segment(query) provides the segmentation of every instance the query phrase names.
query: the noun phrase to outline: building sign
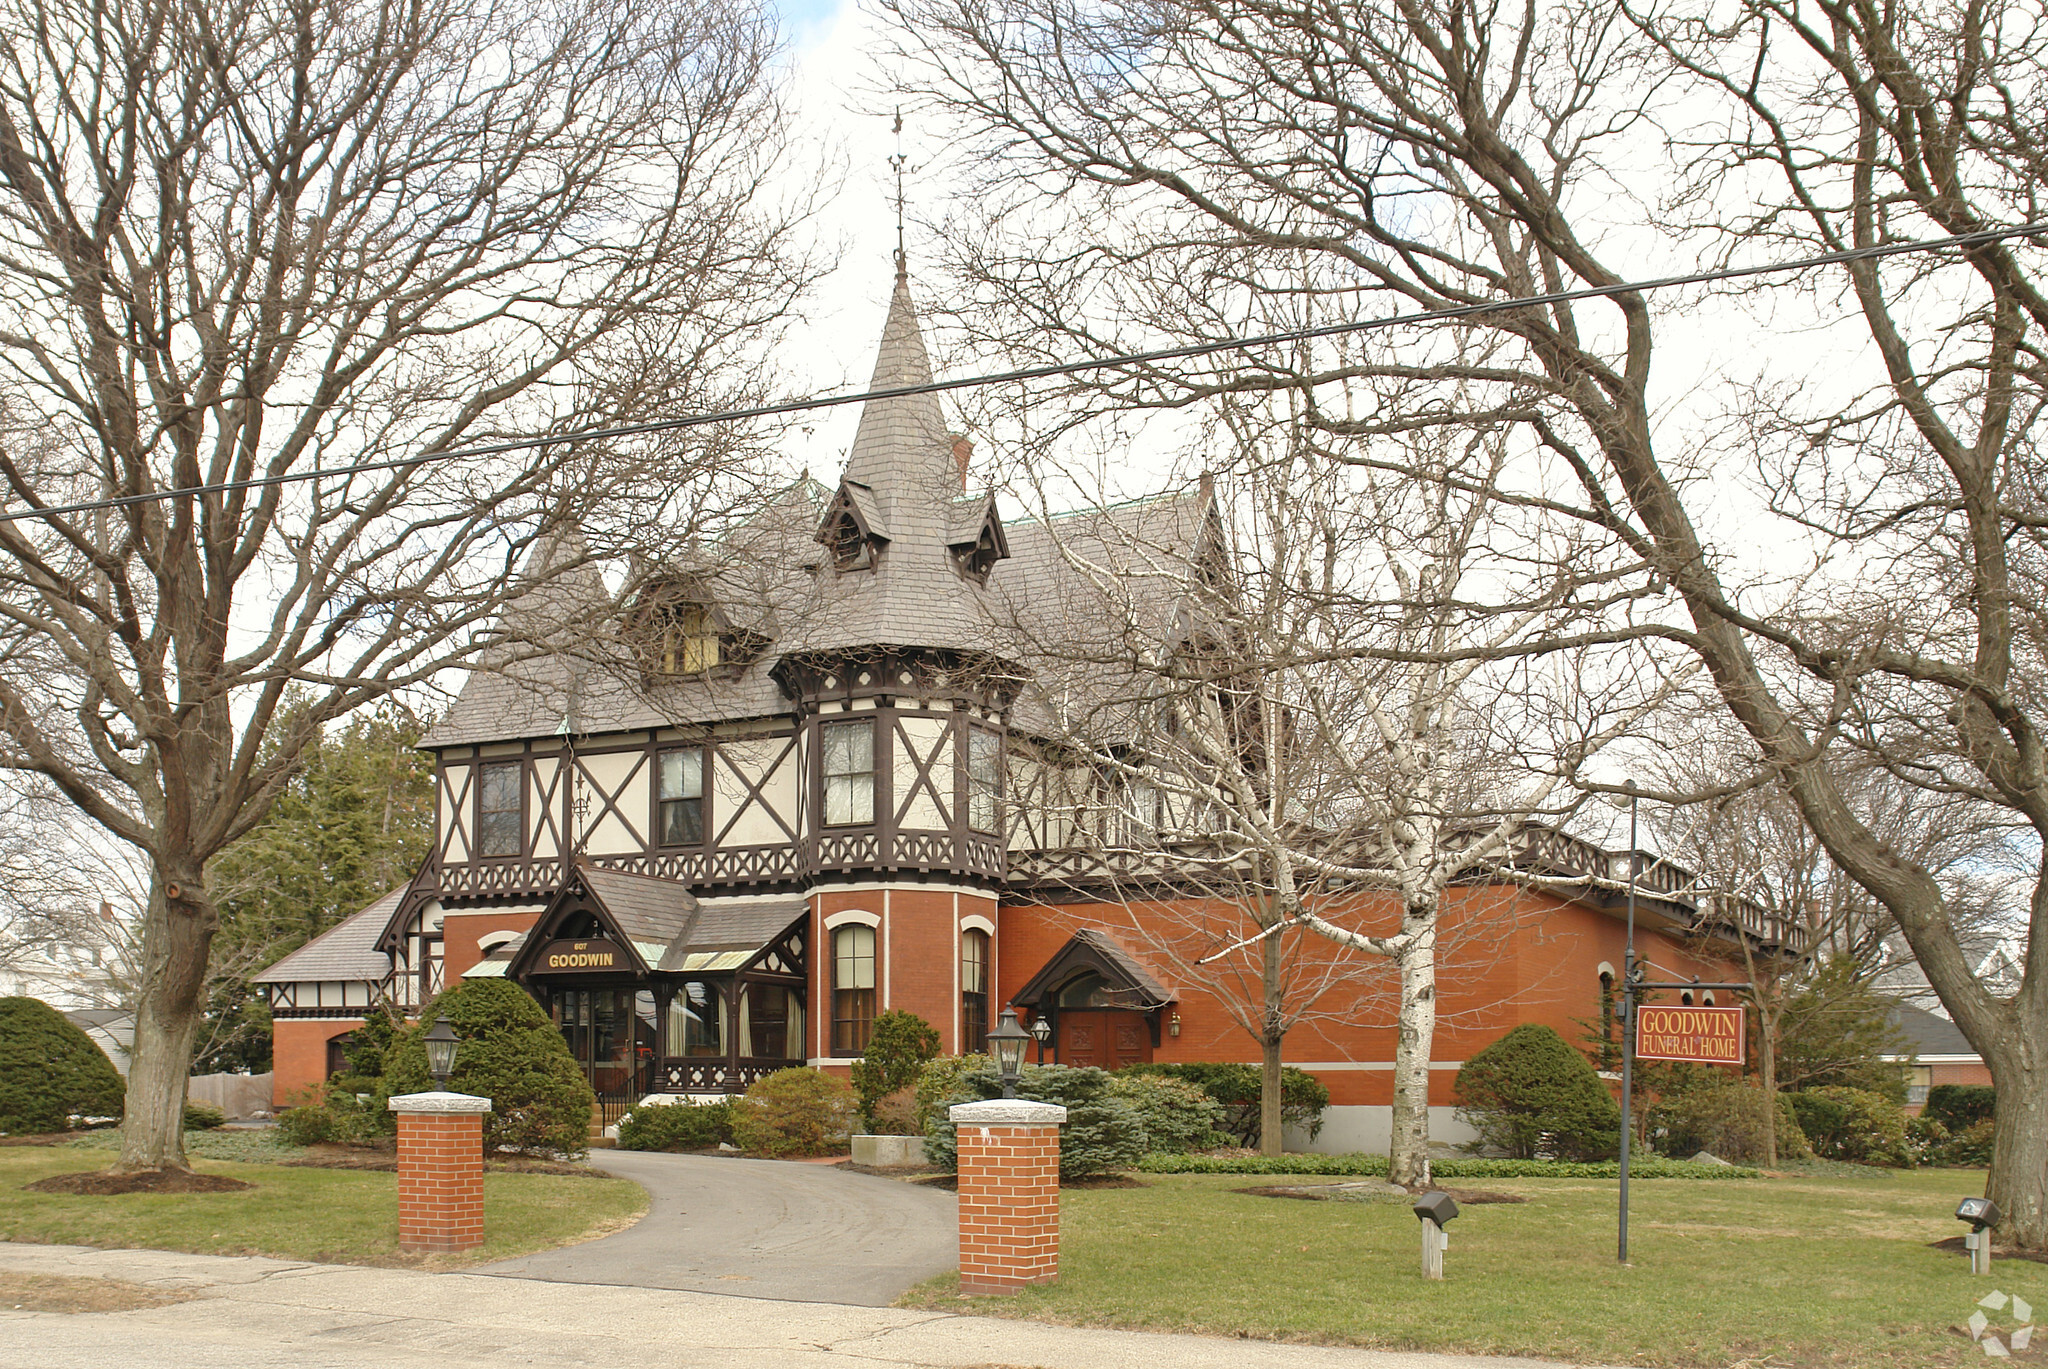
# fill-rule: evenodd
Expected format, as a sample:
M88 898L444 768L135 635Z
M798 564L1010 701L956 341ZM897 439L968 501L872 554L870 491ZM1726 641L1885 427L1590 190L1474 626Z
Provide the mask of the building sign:
M1744 1008L1734 1007L1641 1006L1637 1008L1636 1059L1730 1065L1743 1065L1745 1058Z
M590 940L580 941L558 940L544 946L535 968L545 972L578 972L627 971L632 969L632 962L621 947L607 940Z

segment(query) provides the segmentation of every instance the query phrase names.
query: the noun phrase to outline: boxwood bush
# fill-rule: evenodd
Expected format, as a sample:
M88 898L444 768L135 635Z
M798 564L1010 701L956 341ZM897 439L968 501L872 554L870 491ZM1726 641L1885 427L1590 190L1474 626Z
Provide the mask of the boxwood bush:
M589 1084L552 1020L521 987L502 978L467 980L443 992L423 1008L419 1021L399 1034L386 1054L383 1082L384 1097L431 1090L437 1086L428 1071L423 1036L437 1019L444 1016L461 1042L447 1089L491 1098L492 1111L484 1116L483 1141L486 1152L505 1146L528 1153L579 1155L586 1150L595 1099Z
M1479 1132L1482 1145L1516 1159L1546 1158L1580 1162L1602 1161L1618 1154L1621 1120L1617 1104L1585 1056L1548 1025L1524 1024L1471 1056L1460 1069L1454 1082L1459 1118Z
M883 1100L915 1086L926 1063L940 1054L939 1032L919 1015L894 1008L877 1017L863 1057L851 1066L850 1081L857 1094L860 1119L869 1131L878 1134L900 1134L895 1125L910 1121L901 1108L883 1108Z
M1184 1079L1125 1071L1111 1076L1110 1094L1132 1105L1138 1112L1145 1130L1147 1151L1176 1154L1234 1144L1234 1138L1221 1130L1226 1110L1202 1088Z
M823 1155L844 1149L856 1115L854 1091L845 1080L800 1065L771 1073L750 1087L743 1099L732 1105L733 1142L745 1150L774 1157Z
M1032 1066L1024 1068L1017 1091L1020 1098L1066 1106L1069 1118L1061 1127L1060 1175L1066 1179L1095 1177L1133 1166L1146 1152L1146 1132L1140 1109L1112 1092L1112 1076L1095 1067ZM957 1169L957 1137L944 1105L934 1111L926 1131L926 1158L944 1169ZM993 1068L962 1072L958 1080L958 1090L945 1104L1001 1098L1001 1078Z
M1951 1134L1963 1132L1978 1123L1994 1120L1996 1088L1986 1085L1939 1085L1930 1088L1921 1116L1939 1122Z
M0 998L0 1134L18 1135L66 1131L90 1118L111 1119L122 1116L126 1083L101 1048L65 1016L40 1000L23 997Z
M1649 1125L1662 1153L1681 1160L1704 1150L1721 1159L1740 1164L1757 1164L1765 1161L1765 1121L1768 1106L1762 1089L1734 1080L1695 1089L1659 1103L1649 1111ZM1803 1160L1812 1153L1800 1126L1790 1095L1776 1095L1776 1148L1779 1161Z
M617 1144L620 1149L650 1151L698 1151L733 1142L734 1106L731 1098L710 1102L643 1103L629 1110L619 1123Z
M1120 1076L1157 1076L1179 1079L1198 1086L1225 1109L1220 1127L1236 1144L1257 1150L1261 1141L1261 1116L1262 1074L1260 1066L1245 1063L1185 1062L1177 1063L1153 1063L1130 1066L1118 1072ZM1328 1089L1312 1075L1295 1067L1282 1068L1282 1125L1299 1127L1312 1141L1318 1136L1330 1097Z
M1825 1159L1883 1166L1905 1166L1912 1162L1903 1108L1889 1098L1873 1092L1836 1085L1793 1094L1793 1106L1816 1155Z

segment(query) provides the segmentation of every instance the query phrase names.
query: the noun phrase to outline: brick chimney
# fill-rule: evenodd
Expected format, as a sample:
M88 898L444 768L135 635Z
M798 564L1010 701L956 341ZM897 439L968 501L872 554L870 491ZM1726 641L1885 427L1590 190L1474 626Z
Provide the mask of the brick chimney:
M964 491L967 487L974 445L970 437L964 434L952 434L952 453L957 470L961 489Z

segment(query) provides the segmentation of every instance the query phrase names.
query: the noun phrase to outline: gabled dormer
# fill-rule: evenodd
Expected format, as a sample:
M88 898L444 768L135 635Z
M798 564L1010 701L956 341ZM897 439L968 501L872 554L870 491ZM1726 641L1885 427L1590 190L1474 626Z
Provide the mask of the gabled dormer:
M997 562L1010 556L1009 545L992 496L958 501L951 511L948 549L956 570L964 577L979 585L986 585L990 573Z
M768 640L765 632L741 624L714 598L704 577L681 572L655 571L646 575L628 601L621 630L645 677L651 682L669 678L706 675L723 668L741 668L759 657Z
M840 573L873 569L890 539L872 489L868 485L844 479L821 520L815 539L827 548L833 569Z

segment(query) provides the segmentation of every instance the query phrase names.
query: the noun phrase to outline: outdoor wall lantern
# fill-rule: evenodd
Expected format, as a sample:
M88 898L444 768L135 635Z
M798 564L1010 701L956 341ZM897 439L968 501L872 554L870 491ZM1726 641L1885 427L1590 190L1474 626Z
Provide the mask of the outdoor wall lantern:
M1458 1205L1446 1192L1432 1191L1419 1196L1412 1208L1420 1221L1422 1236L1422 1272L1425 1279L1443 1279L1443 1253L1449 1242L1444 1225L1459 1215Z
M988 1033L987 1043L997 1062L1005 1099L1014 1099L1021 1072L1026 1042L1033 1040L1033 1033L1020 1026L1014 1009L1006 1007L1000 1015L998 1027Z
M1176 1038L1180 1037L1182 1021L1180 1013L1175 1012L1170 1015L1168 1031L1171 1037Z
M1958 1220L1970 1223L1971 1230L1963 1239L1970 1256L1972 1274L1989 1274L1991 1258L1991 1230L2002 1218L2002 1212L1992 1200L1982 1197L1970 1197L1960 1201L1954 1215Z
M445 1086L452 1074L459 1042L444 1016L437 1015L436 1022L423 1039L428 1059L429 1071L437 1084Z
M1041 1013L1034 1018L1029 1030L1037 1045L1037 1063L1044 1065L1045 1049L1053 1034L1053 1028L1050 1019Z

